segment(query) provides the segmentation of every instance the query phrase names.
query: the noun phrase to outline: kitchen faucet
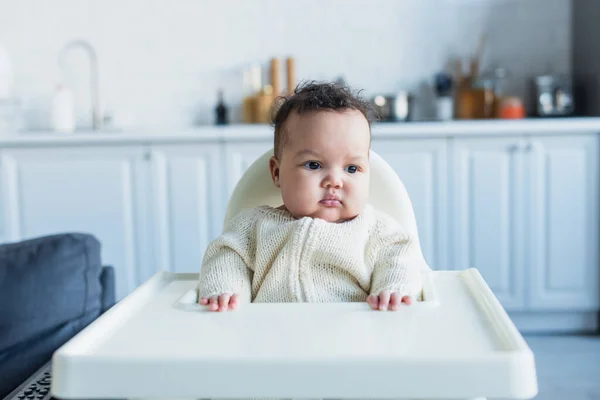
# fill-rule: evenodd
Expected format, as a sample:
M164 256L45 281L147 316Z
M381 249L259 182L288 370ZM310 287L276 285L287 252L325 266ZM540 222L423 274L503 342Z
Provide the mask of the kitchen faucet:
M90 92L92 108L92 129L97 130L101 128L101 116L99 99L98 78L98 66L96 53L91 44L83 40L75 40L64 46L59 53L59 65L65 70L65 57L69 50L77 47L81 47L88 52L90 63Z

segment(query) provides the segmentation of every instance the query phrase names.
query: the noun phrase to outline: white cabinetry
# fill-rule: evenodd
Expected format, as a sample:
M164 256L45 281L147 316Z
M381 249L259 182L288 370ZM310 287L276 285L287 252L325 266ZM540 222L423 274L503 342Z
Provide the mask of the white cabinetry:
M518 326L526 330L576 330L596 327L600 307L599 228L599 151L597 134L591 131L577 134L563 133L529 135L525 133L440 136L433 138L404 138L388 135L372 138L372 148L388 162L404 182L413 203L424 255L433 269L477 268ZM0 242L16 241L42 235L77 231L94 234L102 244L103 263L115 266L117 276L117 295L120 299L159 269L181 272L199 272L206 245L220 234L228 199L243 173L255 160L272 147L272 139L265 138L189 139L181 143L153 142L150 137L135 144L120 143L106 144L89 143L64 145L54 144L0 146Z
M150 155L152 212L153 250L157 268L177 272L199 272L204 252L209 242L221 233L224 214L224 205L222 189L225 176L220 145L214 143L184 145L153 145Z
M600 303L600 271L598 256L599 237L598 232L598 209L600 205L598 190L599 179L598 160L598 141L595 135L566 135L561 137L531 138L526 148L527 158L526 168L528 180L527 207L528 249L526 262L531 279L528 289L528 303L532 309L543 311L562 310L598 310Z
M448 269L447 242L447 160L446 139L413 139L407 140L377 139L372 142L372 149L389 163L403 182L411 199L419 232L419 236L424 257L432 269Z
M451 221L452 231L451 252L454 265L458 268L473 267L478 268L507 311L521 312L523 325L550 326L551 315L562 316L558 329L566 329L574 321L573 314L578 312L583 316L576 323L586 327L600 308L600 277L598 261L598 208L600 199L598 193L598 138L595 134L583 135L566 134L558 136L520 136L501 138L482 138L454 139L451 148L452 184ZM543 322L534 321L539 316Z
M452 197L450 217L452 226L451 241L453 267L460 269L473 267L478 269L499 300L507 310L522 310L525 304L524 283L525 274L523 260L523 233L525 225L523 212L525 199L523 193L523 155L521 151L522 141L518 138L475 138L473 139L458 139L453 142L452 163Z
M148 191L147 170L144 160L144 148L140 146L94 147L39 148L19 148L2 150L0 154L2 205L4 240L10 241L63 232L82 232L94 234L101 241L103 263L116 266L117 295L122 296L135 288L143 276L143 266L151 264L147 250L151 248L147 196Z

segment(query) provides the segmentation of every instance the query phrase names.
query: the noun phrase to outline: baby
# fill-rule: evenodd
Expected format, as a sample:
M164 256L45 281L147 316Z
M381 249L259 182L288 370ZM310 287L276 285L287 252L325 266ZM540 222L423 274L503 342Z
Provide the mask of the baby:
M270 170L273 182L281 191L283 205L276 208L264 205L241 211L226 226L223 234L209 244L205 254L199 280L199 302L213 311L233 310L242 302L366 302L375 310L397 310L402 303L409 305L419 297L422 289L421 270L427 267L415 239L392 218L368 205L370 174L369 152L371 135L367 103L340 84L310 83L296 89L295 93L281 104L274 119L274 155L270 160Z

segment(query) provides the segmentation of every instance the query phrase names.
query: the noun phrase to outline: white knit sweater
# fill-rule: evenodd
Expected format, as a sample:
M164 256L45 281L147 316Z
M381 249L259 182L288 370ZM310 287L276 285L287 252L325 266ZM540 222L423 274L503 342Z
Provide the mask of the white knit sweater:
M208 297L226 293L238 293L242 301L251 302L364 302L369 294L378 294L384 290L396 291L419 300L422 288L421 270L427 266L414 240L389 216L367 205L361 214L352 220L341 223L331 223L318 218L305 217L296 219L288 211L265 206L243 210L228 223L222 235L210 243L205 254L199 280L199 296Z

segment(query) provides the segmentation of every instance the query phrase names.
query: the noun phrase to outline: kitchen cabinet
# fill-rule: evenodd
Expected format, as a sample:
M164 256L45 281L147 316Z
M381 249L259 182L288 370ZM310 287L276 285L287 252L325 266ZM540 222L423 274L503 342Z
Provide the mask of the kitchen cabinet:
M449 205L452 230L451 250L453 267L460 269L472 267L477 268L507 311L525 309L525 273L523 255L524 210L523 169L522 138L475 138L454 140L451 145L452 199Z
M221 146L215 143L204 143L187 145L154 145L148 153L151 172L151 192L152 208L151 215L154 246L152 248L156 267L151 271L146 271L146 279L158 269L176 272L199 272L205 250L209 243L221 233L225 207L221 187L225 177L222 166Z
M144 148L140 146L42 148L15 148L3 150L0 154L0 168L2 172L2 210L5 240L11 241L64 232L93 233L101 241L103 262L116 268L117 296L121 297L133 290L146 274L142 274L144 266L152 264L147 255L151 246L149 234L150 230L147 202L148 183L144 163Z
M386 125L372 139L372 148L390 164L406 186L414 207L423 253L433 269L477 268L521 331L572 331L597 329L600 306L600 269L598 256L599 150L597 132L581 124L578 129L543 133L515 129L503 134L499 126L493 134L476 132L402 136L396 131L414 126ZM66 145L51 139L34 146L31 142L0 144L0 241L4 242L69 231L89 232L101 240L103 263L116 266L118 298L122 298L158 270L198 273L207 244L221 233L227 201L245 170L272 145L272 135L247 133L239 126L237 137L195 136L181 139L129 138L123 143L111 136L104 141L74 138Z
M514 311L536 326L549 325L552 313L577 312L593 315L600 309L598 250L598 139L597 135L574 135L566 133L560 136L542 137L525 135L516 137L455 139L452 144L451 164L453 172L452 221L452 256L456 267L477 267L508 312ZM535 322L535 316L545 319L543 323Z
M598 208L600 204L598 192L599 173L598 166L598 138L594 135L570 135L545 138L529 137L525 150L527 157L525 168L528 181L527 206L527 262L531 280L528 286L527 301L531 309L542 311L565 310L598 310L600 303L600 268L598 262Z
M432 269L449 269L447 250L448 231L447 220L447 178L446 139L408 139L404 140L382 139L373 140L372 149L388 162L403 182L411 199L417 223L422 250L427 262Z

